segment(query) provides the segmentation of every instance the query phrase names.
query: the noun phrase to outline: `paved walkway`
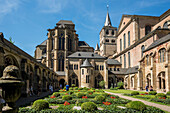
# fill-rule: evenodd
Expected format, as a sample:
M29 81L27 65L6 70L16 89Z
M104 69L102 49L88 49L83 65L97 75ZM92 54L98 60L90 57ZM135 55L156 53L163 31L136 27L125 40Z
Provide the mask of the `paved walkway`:
M105 91L107 93L111 94L116 95L122 98L134 101L140 101L147 105L159 108L165 111L166 111L170 112L170 106L162 105L150 102L143 100L139 99L126 96L121 95L123 94L113 93Z
M41 96L33 95L35 96L25 97L21 97L17 100L16 105L18 107L22 106L29 105L33 102L38 99L40 99L52 94L52 92L46 91L48 92L43 92L39 95ZM56 91L55 89L54 92Z

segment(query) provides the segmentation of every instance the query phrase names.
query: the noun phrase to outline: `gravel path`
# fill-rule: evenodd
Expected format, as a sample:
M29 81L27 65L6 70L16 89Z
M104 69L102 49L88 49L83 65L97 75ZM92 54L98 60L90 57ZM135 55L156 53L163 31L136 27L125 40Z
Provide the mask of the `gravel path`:
M139 99L126 96L121 95L123 94L113 93L105 91L107 93L111 94L116 95L122 98L134 101L140 101L147 105L159 108L165 111L166 111L170 112L170 106L157 104L152 102L150 102L143 100Z

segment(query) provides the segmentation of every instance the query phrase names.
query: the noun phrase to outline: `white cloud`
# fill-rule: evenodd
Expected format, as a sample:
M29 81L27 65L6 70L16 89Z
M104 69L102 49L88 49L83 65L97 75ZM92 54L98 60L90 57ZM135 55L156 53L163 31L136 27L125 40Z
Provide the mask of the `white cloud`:
M38 8L40 8L40 12L47 13L57 13L61 11L67 4L66 0L37 0L38 2Z
M0 0L0 15L4 15L12 12L13 11L18 9L20 2L19 0Z

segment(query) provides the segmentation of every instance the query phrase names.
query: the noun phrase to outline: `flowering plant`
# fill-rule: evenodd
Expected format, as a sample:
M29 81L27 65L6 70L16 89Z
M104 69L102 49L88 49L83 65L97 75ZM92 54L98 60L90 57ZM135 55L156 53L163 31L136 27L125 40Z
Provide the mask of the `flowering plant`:
M109 98L113 99L117 98L112 96Z
M141 94L139 95L143 95L145 94Z
M147 91L145 94L148 95Z
M92 93L89 93L89 95L92 95Z
M80 91L79 89L78 91Z
M159 99L167 99L164 97L159 97Z
M64 94L67 95L68 95L68 93Z
M69 105L70 105L70 103L66 101L65 100L64 106Z
M95 92L95 91L96 90L92 91Z
M82 96L83 99L87 99L89 97L85 96Z
M103 102L104 105L111 105L111 103L109 102Z
M56 98L54 95L49 98Z

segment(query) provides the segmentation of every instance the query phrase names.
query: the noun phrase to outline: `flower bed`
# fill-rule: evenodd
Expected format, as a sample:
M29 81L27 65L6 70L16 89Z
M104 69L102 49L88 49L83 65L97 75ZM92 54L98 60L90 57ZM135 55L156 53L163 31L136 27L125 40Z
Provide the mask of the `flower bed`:
M62 89L58 92L51 95L47 98L43 99L49 103L49 106L58 106L54 109L49 108L43 109L43 107L41 111L35 111L35 109L31 108L21 108L19 109L19 113L52 113L50 112L55 113L61 112L61 113L65 112L70 113L74 112L75 113L92 113L90 112L99 113L131 113L133 112L140 113L141 111L129 108L122 109L117 107L118 106L126 106L127 103L132 102L129 100L123 99L118 96L104 93L104 91L100 89L100 90L92 88L93 89L85 88L74 88L70 91L66 91L65 89ZM84 109L85 105L82 110L73 110L74 105L75 106L80 106L84 104L82 103L93 103L93 105L95 105L99 108L103 108L101 109L89 110ZM159 109L151 107L148 107L142 112L146 113L151 111L154 110L154 112L153 113L161 112L163 113L163 111ZM166 99L159 99L161 100L168 100ZM142 95L135 95L138 96L144 96ZM146 95L148 95L147 93ZM158 99L160 98L156 98Z

